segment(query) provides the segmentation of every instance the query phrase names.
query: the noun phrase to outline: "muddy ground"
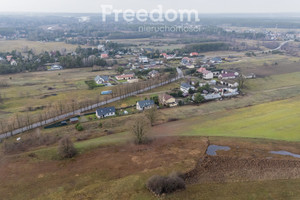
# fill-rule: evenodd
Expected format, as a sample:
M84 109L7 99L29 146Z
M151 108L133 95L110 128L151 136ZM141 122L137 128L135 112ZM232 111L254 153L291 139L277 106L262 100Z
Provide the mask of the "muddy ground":
M283 160L271 159L244 158L221 156L206 156L201 158L197 165L195 169L190 172L186 174L186 182L190 184L197 183L210 183L215 182L219 183L224 182L251 181L267 180L286 179L300 178L300 160Z

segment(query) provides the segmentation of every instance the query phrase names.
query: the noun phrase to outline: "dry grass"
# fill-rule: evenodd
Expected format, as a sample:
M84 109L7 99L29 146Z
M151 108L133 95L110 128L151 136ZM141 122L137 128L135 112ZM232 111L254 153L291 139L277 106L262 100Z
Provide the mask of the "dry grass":
M16 50L22 52L26 46L29 49L33 49L36 53L40 53L44 51L53 51L57 50L59 51L63 49L66 49L68 53L69 52L74 51L77 47L78 45L67 44L63 42L41 42L37 41L19 40L0 40L0 52L10 52L14 50Z

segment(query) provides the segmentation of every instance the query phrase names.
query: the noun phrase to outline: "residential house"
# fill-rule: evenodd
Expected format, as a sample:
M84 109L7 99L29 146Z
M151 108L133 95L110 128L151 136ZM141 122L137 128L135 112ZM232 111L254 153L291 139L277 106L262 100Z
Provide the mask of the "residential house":
M202 74L203 75L203 79L210 80L208 79L213 79L213 72L210 71L203 67L201 67L196 71Z
M150 109L155 106L154 101L152 100L145 100L141 101L138 101L136 105L136 109L141 111L143 110Z
M181 61L182 66L183 65L192 64L193 63L193 59L187 57L183 57Z
M214 88L215 92L221 93L219 94L224 95L226 93L238 92L238 89L236 88L231 88L227 86L221 85L217 85L215 86L214 86L213 90Z
M11 61L13 56L9 55L7 57L6 55L6 59L9 63Z
M203 79L207 80L212 79L213 79L213 73L211 71L205 70L207 71L202 72L203 76Z
M12 66L17 66L17 63L13 58L10 63Z
M187 65L186 63L186 68L190 69L194 69L195 67L193 64L189 63Z
M114 77L118 80L127 80L134 79L135 75L133 74L124 74L122 75L116 76Z
M218 64L218 63L222 63L223 62L221 57L215 57L211 59L211 63Z
M159 76L160 74L157 70L153 70L149 72L148 75L150 78L154 78Z
M162 94L158 96L160 97L159 98L160 104L171 107L177 106L178 105L175 98L167 94Z
M217 81L216 83L216 80L209 80L211 81L203 82L199 83L199 86L202 87L208 84L209 85L216 85Z
M223 85L227 86L231 88L235 88L239 86L238 82L234 80L220 80L220 83Z
M96 110L96 114L97 118L100 118L98 119L112 116L115 116L115 107L106 107L104 108L100 108Z
M210 100L221 99L222 98L220 94L218 93L214 93L210 94L202 95L203 96L205 100L209 101Z
M239 74L238 72L223 70L219 76L217 77L220 79L235 79Z
M192 57L199 56L199 53L195 52L191 52L190 55Z
M147 57L145 56L140 56L139 58L139 62L142 63L148 63L149 61Z
M62 66L58 65L53 65L47 70L50 71L61 70L64 68Z
M256 75L254 73L250 73L250 74L243 75L244 78L247 79L252 79L256 78Z
M180 89L183 93L188 94L190 89L195 90L195 87L194 87L187 83L181 83Z
M109 81L109 76L101 76L97 75L94 80L96 80L94 81L98 84L102 84L110 82Z
M103 54L101 54L101 59L109 58L109 55L105 53Z
M98 45L98 47L97 47L99 51L105 51L105 46L103 45Z

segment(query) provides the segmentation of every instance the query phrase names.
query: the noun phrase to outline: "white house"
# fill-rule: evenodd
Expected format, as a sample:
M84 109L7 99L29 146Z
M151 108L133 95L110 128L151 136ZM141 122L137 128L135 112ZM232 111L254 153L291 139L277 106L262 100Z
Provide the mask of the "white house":
M220 83L223 85L227 86L231 88L235 88L239 86L238 82L234 80L220 80Z
M59 65L55 65L51 66L48 70L48 71L61 70L63 69L63 67Z
M184 93L189 93L189 91L190 89L195 90L195 87L194 87L187 83L181 83L181 85L180 90Z
M206 70L202 72L203 76L203 79L208 80L213 79L214 75L213 72Z
M98 119L112 116L115 116L115 107L104 107L106 108L101 108L96 110L96 114L97 118L100 118Z
M17 63L13 58L10 63L12 66L17 66Z
M139 58L139 62L142 63L148 63L149 61L147 57L145 56L140 56Z
M109 81L109 76L101 76L97 75L94 80L96 80L94 81L98 84L102 84L110 82Z
M149 109L153 107L155 106L153 105L155 105L153 100L145 100L141 101L138 101L136 105L136 109L141 111L144 110Z

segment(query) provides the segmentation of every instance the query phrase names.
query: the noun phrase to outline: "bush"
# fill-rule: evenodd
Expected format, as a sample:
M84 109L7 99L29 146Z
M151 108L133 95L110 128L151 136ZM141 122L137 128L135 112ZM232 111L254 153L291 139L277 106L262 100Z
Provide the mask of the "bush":
M59 143L58 149L58 153L60 157L64 159L66 158L70 158L74 157L77 153L77 151L74 146L73 143L67 135L66 137L62 138Z
M52 134L41 134L37 131L36 133L31 133L24 135L22 135L21 140L17 141L13 140L8 140L4 141L3 146L3 150L5 154L10 154L22 152L26 151L31 148L37 147L45 145L51 145L55 143L61 139L61 136Z
M185 189L185 183L183 179L184 178L181 178L179 174L175 173L173 173L168 176L167 177L155 175L150 178L147 183L147 188L151 191L158 195L167 194L180 190Z
M79 123L77 123L75 127L77 131L83 131L83 126Z

